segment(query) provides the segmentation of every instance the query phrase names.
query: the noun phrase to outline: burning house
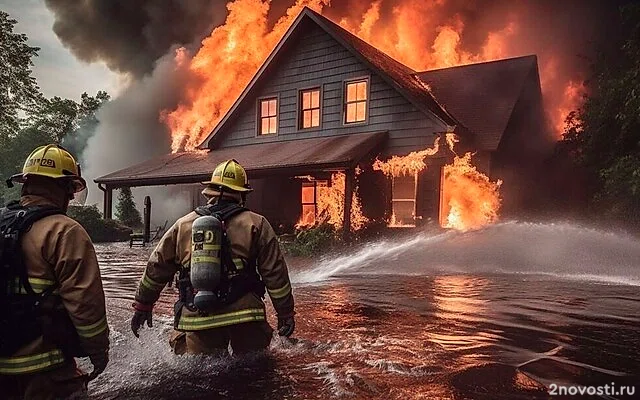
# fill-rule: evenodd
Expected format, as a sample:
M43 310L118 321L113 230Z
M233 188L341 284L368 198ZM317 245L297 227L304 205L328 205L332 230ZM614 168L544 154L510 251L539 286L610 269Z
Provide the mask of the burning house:
M111 217L113 190L122 187L182 185L192 193L194 205L201 202L199 182L207 180L216 164L226 159L235 158L246 168L255 191L249 198L249 207L265 215L275 227L285 230L325 220L346 230L358 229L369 221L382 221L391 226L419 226L430 221L446 227L467 228L494 221L501 206L503 214L517 213L535 196L534 174L551 142L545 133L545 122L536 55L420 72L412 70L311 9L304 8L230 109L196 150L172 153L95 179L104 193L104 217Z

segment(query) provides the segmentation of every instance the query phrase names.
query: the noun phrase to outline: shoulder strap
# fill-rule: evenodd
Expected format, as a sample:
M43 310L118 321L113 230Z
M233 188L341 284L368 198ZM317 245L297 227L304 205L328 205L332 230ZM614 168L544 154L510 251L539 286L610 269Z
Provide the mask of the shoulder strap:
M243 207L236 203L229 203L223 204L217 203L196 208L195 212L201 216L210 215L215 216L222 221L226 223L228 221L236 215L249 210L245 207Z
M18 287L23 286L29 295L36 295L29 283L27 270L24 266L24 261L21 247L21 241L23 236L32 226L35 222L48 216L59 214L63 214L63 211L56 207L50 206L37 206L25 207L21 206L16 202L11 202L0 214L0 266L2 277L11 290L15 289L15 277L18 277Z

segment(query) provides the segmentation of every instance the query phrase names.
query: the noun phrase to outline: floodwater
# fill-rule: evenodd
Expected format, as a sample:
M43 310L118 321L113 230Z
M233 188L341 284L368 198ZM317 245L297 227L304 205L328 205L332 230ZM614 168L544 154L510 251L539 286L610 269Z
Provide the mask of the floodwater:
M333 399L546 399L554 388L574 386L610 394L601 398L640 398L640 240L564 224L530 224L503 223L475 232L425 232L364 245L347 253L304 263L293 259L289 266L297 305L297 327L292 342L274 337L268 354L241 357L172 356L167 342L172 323L171 311L176 294L175 288L166 288L157 306L154 327L144 329L139 340L130 333L131 302L150 249L129 249L127 244L97 245L107 297L112 338L111 362L104 374L89 385L92 399ZM635 393L614 394L634 384ZM275 324L274 310L268 305L270 323Z

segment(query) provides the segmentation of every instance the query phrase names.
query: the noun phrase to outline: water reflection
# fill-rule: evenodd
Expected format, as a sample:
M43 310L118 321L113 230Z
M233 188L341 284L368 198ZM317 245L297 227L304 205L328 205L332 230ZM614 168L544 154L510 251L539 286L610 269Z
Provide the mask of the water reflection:
M638 376L640 361L640 297L634 287L597 285L499 274L455 274L432 271L409 275L358 273L311 284L294 284L297 307L296 340L290 342L274 336L268 357L213 359L205 357L173 356L166 341L172 329L171 309L176 295L174 288L166 288L161 297L154 329L144 329L139 340L129 333L128 321L131 315L131 300L151 249L130 249L125 245L98 247L112 330L112 361L104 375L90 385L96 399L125 398L148 399L191 398L290 398L323 399L331 398L380 399L490 399L547 398L538 381L549 384L553 379L579 383L616 379L616 383ZM274 311L268 308L269 323L275 324ZM415 263L426 261L416 260L411 269L428 269ZM297 266L292 262L291 269L295 275Z

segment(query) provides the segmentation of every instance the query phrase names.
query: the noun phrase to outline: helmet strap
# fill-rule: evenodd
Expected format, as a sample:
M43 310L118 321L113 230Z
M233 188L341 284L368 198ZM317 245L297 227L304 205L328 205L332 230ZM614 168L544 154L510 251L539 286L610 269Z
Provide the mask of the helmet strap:
M223 186L219 186L219 194L218 198L216 202L217 203L221 201L223 196L224 188Z

